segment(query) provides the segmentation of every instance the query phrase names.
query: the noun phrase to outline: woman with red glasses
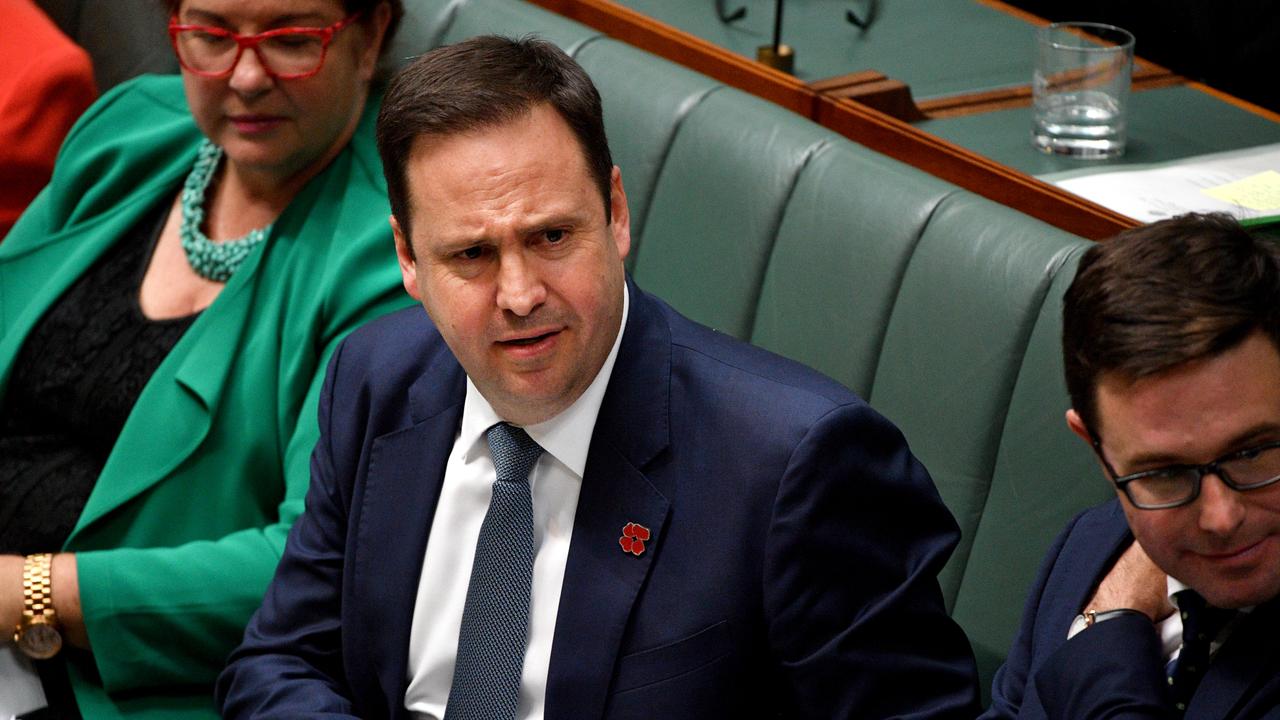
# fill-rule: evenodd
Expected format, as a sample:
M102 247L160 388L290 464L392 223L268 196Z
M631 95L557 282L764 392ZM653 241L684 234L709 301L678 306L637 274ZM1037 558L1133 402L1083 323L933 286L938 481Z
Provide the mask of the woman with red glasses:
M342 335L364 320L410 302L401 290L373 127L380 95L375 68L403 10L398 0L169 0L169 38L182 68L181 77L142 77L106 94L73 129L62 150L50 184L0 245L0 688L43 692L48 703L29 717L215 717L211 684L261 597L309 484L309 454L318 435L316 401L328 356Z

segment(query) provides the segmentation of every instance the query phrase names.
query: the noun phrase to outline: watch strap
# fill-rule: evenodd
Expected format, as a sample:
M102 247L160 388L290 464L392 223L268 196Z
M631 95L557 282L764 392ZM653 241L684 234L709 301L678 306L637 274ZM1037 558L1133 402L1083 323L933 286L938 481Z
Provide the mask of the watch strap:
M33 618L39 616L53 616L51 575L52 569L52 553L42 553L25 556L23 572L23 613L25 618Z
M32 658L41 660L50 658L58 653L63 644L53 605L52 590L52 569L53 555L49 553L26 555L23 568L23 610L14 634L14 641L20 651Z
M1090 627L1100 622L1113 619L1127 615L1135 615L1150 619L1146 614L1134 609L1125 608L1097 611L1099 610L1086 610L1083 614L1085 621L1085 627Z

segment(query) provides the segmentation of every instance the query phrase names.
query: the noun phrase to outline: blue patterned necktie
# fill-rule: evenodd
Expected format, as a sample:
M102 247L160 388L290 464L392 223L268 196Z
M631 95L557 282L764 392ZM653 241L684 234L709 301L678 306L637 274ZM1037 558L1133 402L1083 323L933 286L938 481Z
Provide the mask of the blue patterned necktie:
M1178 716L1184 714L1209 664L1211 643L1239 611L1222 609L1208 605L1204 598L1193 590L1184 590L1176 593L1183 630L1183 643L1177 659L1173 663L1168 678L1171 705Z
M523 429L501 422L487 429L486 436L496 470L491 502L480 529L462 617L456 662L445 714L446 720L510 720L515 717L526 646L534 554L532 500L527 476L543 450Z

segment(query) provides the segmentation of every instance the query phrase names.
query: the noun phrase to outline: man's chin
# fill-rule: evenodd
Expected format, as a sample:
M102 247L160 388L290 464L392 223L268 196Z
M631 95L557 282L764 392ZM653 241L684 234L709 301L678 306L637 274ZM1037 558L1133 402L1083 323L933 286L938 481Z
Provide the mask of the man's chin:
M1220 576L1190 585L1213 606L1229 609L1238 609L1260 605L1280 595L1280 580L1275 577L1256 579L1224 578ZM1270 568L1273 573L1280 572L1280 568Z
M536 378L522 377L517 382L508 381L495 393L482 392L498 414L507 420L521 426L533 425L552 418L571 405L576 397L567 397L567 391L538 382Z

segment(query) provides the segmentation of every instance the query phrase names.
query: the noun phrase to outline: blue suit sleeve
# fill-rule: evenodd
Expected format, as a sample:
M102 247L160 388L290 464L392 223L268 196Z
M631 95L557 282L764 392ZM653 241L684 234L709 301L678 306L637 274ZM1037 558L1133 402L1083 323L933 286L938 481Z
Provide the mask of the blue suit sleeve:
M1034 675L1035 686L1049 720L1136 720L1174 717L1165 701L1163 663L1160 641L1149 619L1136 616L1122 616L1095 625L1080 633L1052 653Z
M794 450L776 497L765 560L765 607L771 645L777 652L791 696L792 717L821 718L974 718L978 713L976 670L967 638L946 613L936 576L956 545L959 531L923 466L912 456L898 429L862 403L841 405L816 422Z
M311 457L312 481L305 500L306 510L294 524L275 575L262 604L249 623L242 644L231 655L215 689L224 718L356 718L344 677L341 640L341 599L344 542L350 499L336 481L332 443L333 390L342 351L340 344L330 364L319 404L321 436Z
M1067 525L1047 554L1024 607L1022 622L1008 659L994 677L991 706L980 720L1011 720L1015 718L1056 718L1062 720L1165 718L1170 710L1165 706L1163 660L1159 637L1148 619L1128 615L1099 623L1068 640L1069 617L1076 609L1063 606L1064 584L1091 582L1097 578L1080 574L1079 568L1059 570L1059 565L1068 565L1063 552L1068 545L1091 553L1109 551L1110 543L1099 544L1088 529L1073 537L1082 519L1095 509L1082 512Z

